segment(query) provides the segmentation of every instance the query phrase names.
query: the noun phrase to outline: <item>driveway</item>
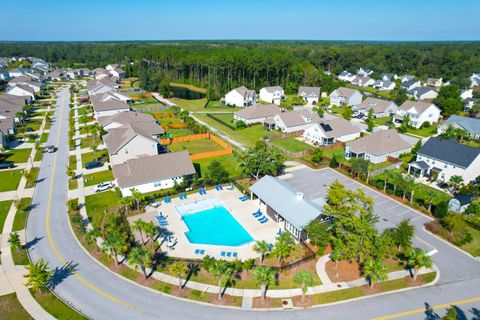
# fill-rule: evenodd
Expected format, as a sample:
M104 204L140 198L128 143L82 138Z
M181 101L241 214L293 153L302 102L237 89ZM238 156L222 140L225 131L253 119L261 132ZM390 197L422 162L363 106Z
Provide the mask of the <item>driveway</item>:
M65 204L67 197L68 183L64 168L68 163L68 133L69 91L65 89L59 93L58 104L55 109L55 115L58 120L52 126L48 143L57 145L59 149L57 153L45 155L39 174L39 183L33 198L33 207L29 216L26 233L27 240L35 244L28 250L32 260L45 259L55 271L55 293L92 319L176 319L194 319L198 320L227 319L273 319L367 319L414 309L421 309L408 314L413 318L423 319L424 301L433 305L470 298L477 293L480 286L478 262L426 234L419 234L438 248L440 253L434 256L436 263L442 267L446 277L438 286L414 290L408 293L401 292L319 308L295 311L254 312L208 306L176 299L138 285L115 274L105 268L85 252L72 233L69 223ZM292 173L296 178L298 174L317 176L322 185L335 178L329 171L314 172L298 170ZM69 272L70 268L74 269L73 274Z

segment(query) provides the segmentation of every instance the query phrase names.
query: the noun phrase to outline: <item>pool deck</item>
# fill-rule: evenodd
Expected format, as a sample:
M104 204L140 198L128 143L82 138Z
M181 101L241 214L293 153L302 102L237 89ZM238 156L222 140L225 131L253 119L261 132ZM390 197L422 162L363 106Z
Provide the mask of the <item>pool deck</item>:
M189 230L174 207L196 201L212 198L216 198L221 201L229 212L246 231L251 235L254 240L264 240L268 243L275 243L275 239L279 226L270 219L267 223L263 224L259 223L251 214L257 211L258 207L250 200L244 201L238 200L243 194L236 189L228 190L224 188L224 190L218 191L214 189L208 190L206 195L193 194L189 195L187 199L172 198L172 202L167 204L163 203L157 208L148 208L146 212L140 215L133 216L128 218L130 223L139 218L147 222L151 221L158 225L155 218L161 211L166 218L169 224L169 226L161 227L177 239L177 244L172 248L167 248L166 243L162 243L161 250L167 253L171 256L194 259L201 259L206 255L220 259L233 260L236 258L230 257L222 257L220 252L237 252L239 259L257 258L258 254L252 250L256 241L240 246L225 246L194 244L190 243L185 234ZM204 255L195 254L195 249L200 249L205 250ZM136 232L135 236L139 239L139 235Z

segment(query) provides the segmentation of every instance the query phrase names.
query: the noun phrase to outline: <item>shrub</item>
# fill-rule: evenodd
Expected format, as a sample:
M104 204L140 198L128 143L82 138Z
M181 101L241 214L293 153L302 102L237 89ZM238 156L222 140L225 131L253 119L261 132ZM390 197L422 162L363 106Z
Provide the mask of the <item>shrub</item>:
M244 121L239 120L239 122L238 120L235 124L237 129L242 129L246 128L246 125Z
M336 156L333 156L329 163L329 166L332 168L337 168L339 166L338 159L337 161Z
M444 218L448 213L448 202L444 201L439 203L435 206L435 209L433 213L434 216L438 218Z
M431 126L431 124L427 121L426 121L422 123L421 128L427 128Z

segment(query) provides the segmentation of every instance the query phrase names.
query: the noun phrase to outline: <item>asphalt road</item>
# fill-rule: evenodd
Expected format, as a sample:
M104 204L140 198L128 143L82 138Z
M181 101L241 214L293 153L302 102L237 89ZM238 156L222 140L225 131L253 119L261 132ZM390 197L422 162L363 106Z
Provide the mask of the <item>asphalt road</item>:
M253 319L366 319L406 312L403 316L414 319L424 319L425 303L434 306L457 301L480 297L480 270L478 262L435 238L424 234L419 229L420 236L439 249L439 253L434 256L435 262L440 266L442 277L438 285L406 292L390 294L318 308L299 311L258 312L212 307L175 299L137 285L119 277L106 269L87 255L76 241L70 229L65 205L68 189L65 168L68 163L68 133L69 93L65 88L59 96L54 119L48 142L58 146L58 151L53 154L45 154L40 170L39 181L33 199L33 207L29 216L26 233L27 239L32 245L29 251L33 261L43 258L56 270L56 283L54 291L77 309L94 319L240 319L244 320ZM461 307L471 316L468 309L479 305L479 300L467 300ZM74 275L68 272L67 263L75 267ZM424 218L415 220L418 225Z

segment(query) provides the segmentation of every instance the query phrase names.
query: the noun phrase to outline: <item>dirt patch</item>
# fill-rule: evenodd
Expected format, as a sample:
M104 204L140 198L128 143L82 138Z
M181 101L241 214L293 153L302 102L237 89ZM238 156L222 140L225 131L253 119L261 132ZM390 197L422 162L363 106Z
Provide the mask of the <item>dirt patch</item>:
M172 288L169 293L170 294L174 295L178 297L187 297L190 293L192 290L188 288L181 289L177 286L176 286Z
M305 307L303 308L311 307L313 304L313 298L309 297L311 296L305 296L303 299L302 296L296 296L292 298L293 303L295 307Z
M345 282L354 280L358 279L362 277L361 273L360 268L356 261L351 262L344 260L337 262L337 267L335 267L335 262L331 261L328 261L325 266L327 274L332 281L333 282Z
M233 305L233 299L232 297L228 295L224 295L223 298L224 299L218 299L217 293L216 295L215 293L209 301L210 303L218 305Z
M418 278L415 280L411 277L409 276L407 276L403 279L405 279L405 283L409 286L419 286L423 284L423 282L422 280Z
M253 308L271 308L273 305L272 301L268 296L265 300L263 297L257 297L253 299Z
M278 276L278 280L279 282L286 281L290 281L295 273L299 272L300 271L307 271L313 274L313 275L317 275L316 266L316 260L311 260L307 262L295 267L290 269L287 271L280 272Z
M372 289L368 284L360 287L362 291L365 295L368 295L380 293L382 292L382 289L377 285L375 283Z

